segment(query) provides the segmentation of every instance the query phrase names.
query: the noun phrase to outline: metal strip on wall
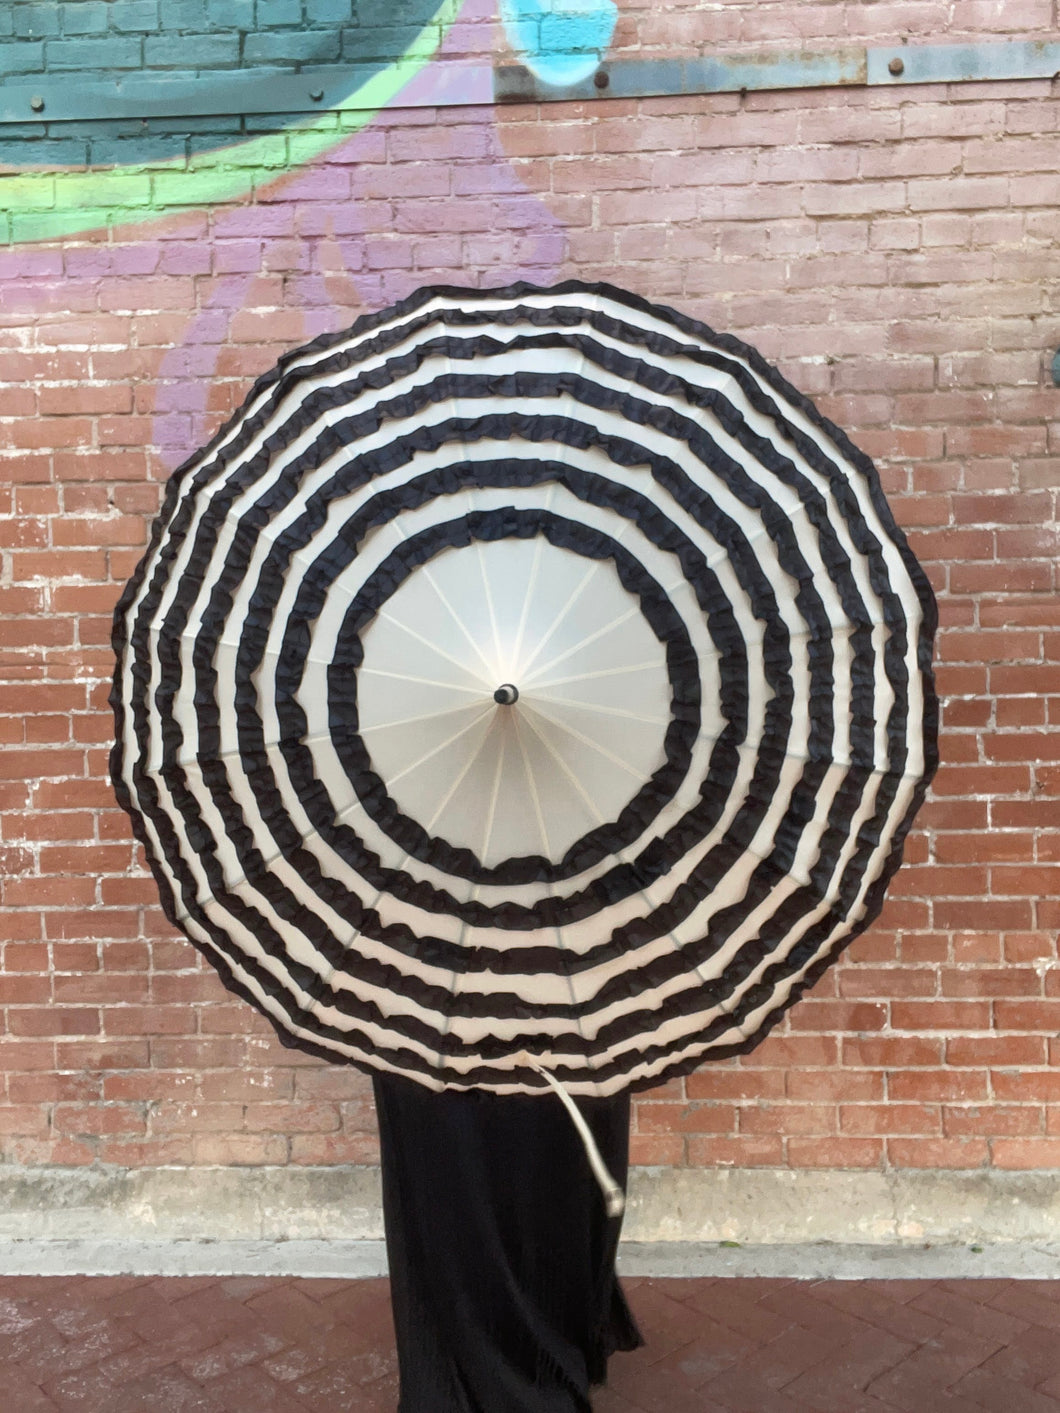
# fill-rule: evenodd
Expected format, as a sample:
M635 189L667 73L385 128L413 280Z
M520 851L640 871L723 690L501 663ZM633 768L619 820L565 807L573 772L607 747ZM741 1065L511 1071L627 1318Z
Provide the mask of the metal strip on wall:
M462 106L498 102L554 102L851 86L886 86L1055 78L1060 70L1060 41L1003 41L972 44L848 47L816 52L786 50L723 54L699 58L638 58L606 60L589 78L563 88L546 84L524 66L455 62L434 65L417 75L393 101L392 107ZM358 111L374 106L367 81L375 69L332 65L290 74L233 71L172 79L142 74L105 80L0 83L0 124L118 119L182 118L240 114L313 113L330 110Z
M814 53L799 51L764 51L752 54L727 54L695 59L618 59L604 62L592 77L563 89L547 85L522 66L504 66L495 71L494 95L499 102L539 102L702 94L739 91L799 89L844 86L894 86L930 83L955 83L1023 79L1052 79L1060 70L1060 41L1022 42L1003 41L974 44L885 46L839 49Z

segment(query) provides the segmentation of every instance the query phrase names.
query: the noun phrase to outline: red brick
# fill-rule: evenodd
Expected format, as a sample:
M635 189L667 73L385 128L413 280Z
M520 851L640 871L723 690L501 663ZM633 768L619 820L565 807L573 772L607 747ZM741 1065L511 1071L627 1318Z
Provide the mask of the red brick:
M759 1105L742 1107L739 1112L739 1129L741 1134L773 1135L778 1134L833 1134L837 1128L837 1112L834 1104L778 1103L765 1102Z
M945 1041L946 1064L954 1066L1029 1066L1046 1064L1046 1039L1041 1036L1019 1035L1002 1037L958 1036Z
M804 1137L792 1136L787 1143L788 1164L796 1168L873 1168L882 1166L884 1159L884 1140L875 1137L825 1136Z
M146 1115L143 1107L111 1103L107 1104L77 1104L59 1103L54 1106L52 1118L55 1133L76 1136L133 1136L142 1135L146 1130Z
M731 1133L735 1128L735 1109L731 1104L701 1103L672 1103L640 1102L637 1108L637 1131L647 1134L674 1133Z
M893 941L888 959L914 966L946 960L950 953L950 945L947 933L922 931L927 905L896 901L885 906L885 919L893 924L896 930L891 934ZM905 930L914 927L918 930Z
M963 833L939 833L934 837L934 857L941 863L960 862L1025 861L1033 858L1034 836L1028 832L1000 832L996 830L981 834Z
M42 1137L48 1133L48 1112L39 1104L7 1104L0 1106L0 1135L20 1135Z
M284 1164L288 1159L288 1139L274 1135L243 1135L210 1134L194 1136L191 1143L191 1163L212 1166L251 1166Z
M938 794L977 794L981 795L1022 794L1028 792L1030 785L1030 773L1025 766L1001 765L963 765L959 768L941 772L932 786Z
M707 1066L686 1079L687 1097L691 1100L769 1099L782 1097L785 1092L784 1074L781 1070L726 1069L719 1066Z
M7 1036L0 1039L0 1064L10 1080L18 1074L45 1071L50 1072L54 1070L56 1065L56 1047L54 1042L19 1038Z
M989 1138L1040 1135L1044 1127L1044 1112L1041 1107L1028 1105L1004 1105L994 1104L943 1107L943 1132L949 1137L983 1136Z
M893 1004L891 1011L892 1024L896 1030L952 1030L956 1031L983 1030L990 1028L991 1014L990 1002L985 1001L898 1001Z
M1055 898L1060 896L1060 866L1047 865L1034 867L1024 864L1018 867L1002 865L994 866L990 869L991 893L1000 897L1028 895L1034 897Z
M104 1011L104 1023L109 1037L128 1036L184 1035L187 1031L188 1017L186 1009L176 1006L169 1007L137 1005L107 1006Z
M988 1100L988 1079L986 1070L959 1069L954 1071L944 1070L908 1070L894 1072L888 1076L888 1098L895 1101L917 1101L926 1102L950 1100L970 1103Z
M377 1165L379 1161L379 1144L377 1136L371 1133L313 1134L293 1134L289 1144L291 1163L315 1166L340 1164ZM631 1162L648 1166L682 1166L684 1162L684 1141L678 1137L650 1137L633 1134L631 1138Z
M42 874L56 873L68 875L75 874L96 874L128 870L131 864L131 850L128 844L110 844L88 843L45 846L40 849L39 860Z
M687 1140L688 1161L691 1166L733 1165L738 1167L783 1166L784 1156L783 1141L779 1135L729 1138L700 1136L689 1136Z
M132 402L132 389L122 384L85 382L66 386L58 385L43 385L39 392L39 409L42 416L57 415L61 416L130 411Z
M103 1098L108 1101L134 1101L153 1105L162 1100L180 1100L192 1095L201 1087L196 1076L186 1072L147 1069L128 1073L107 1073L102 1076L102 1088Z
M872 968L860 966L855 970L843 970L839 976L839 994L844 997L877 997L886 999L891 997L926 996L934 994L936 987L935 973L927 968L918 969L897 967L891 968Z
M839 1109L840 1128L845 1133L868 1135L909 1134L916 1135L931 1135L941 1132L941 1111L937 1105L892 1102L887 1104L859 1104L841 1105Z
M36 1005L50 1002L52 995L52 983L47 975L38 975L19 974L5 975L0 972L0 1005Z
M331 1132L339 1126L339 1113L334 1104L301 1102L297 1103L269 1102L247 1103L244 1110L243 1125L248 1132L259 1131L285 1134L299 1132Z
M1052 1070L1016 1069L1000 1068L992 1073L992 1086L996 1097L1001 1100L1027 1104L1046 1104L1060 1101L1060 1074ZM1011 1058L1005 1057L998 1063L1009 1066L1019 1063Z
M1024 962L1042 958L1053 958L1056 954L1056 938L1047 932L1009 933L1004 940L1004 952L1006 959L1015 962Z
M151 1117L151 1131L155 1136L179 1133L219 1132L224 1133L241 1130L243 1110L241 1105L228 1103L205 1103L164 1100L153 1106Z
M792 1067L832 1066L837 1063L839 1052L838 1039L833 1036L795 1036L773 1034L756 1047L752 1055L740 1062L750 1067L775 1066L785 1071Z
M300 1098L345 1100L356 1099L370 1100L371 1087L368 1078L352 1068L333 1066L323 1066L317 1070L302 1070L291 1073L271 1071L250 1078L249 1082L260 1097L263 1087L286 1096L292 1092ZM684 1081L674 1081L662 1089L649 1091L647 1097L665 1092L671 1087L680 1088ZM205 1095L207 1079L203 1080Z
M971 968L943 970L940 977L942 994L949 997L1016 997L1041 995L1042 986L1041 979L1033 969L1019 967L1000 967L995 969Z
M970 1169L986 1166L990 1160L990 1147L985 1139L888 1137L887 1153L890 1163L899 1168L917 1168Z
M644 1135L633 1133L630 1138L630 1163L647 1166L684 1166L686 1157L685 1150L685 1137L678 1135ZM334 1147L334 1140L332 1135L301 1135L291 1150L301 1154L296 1161L317 1163L322 1160L322 1153L330 1153Z
M62 1008L11 1007L8 1012L8 1021L10 1032L13 1036L52 1036L97 1035L100 1029L100 1015L97 1009Z
M881 1030L886 1023L886 1008L879 1004L805 999L791 1013L791 1024L793 1029L810 1031L835 1030L842 1032Z
M1030 930L1034 924L1033 911L1029 900L990 900L978 899L952 900L938 899L932 905L933 919L940 928L962 929L981 925L990 930Z
M1060 1138L1008 1138L998 1137L991 1145L993 1162L996 1167L1003 1169L1060 1169Z
M988 821L988 812L990 807L986 801L947 798L943 799L928 799L916 818L922 827L943 830L977 831L985 828ZM993 802L993 808L997 809L997 802Z
M996 1022L999 1029L1023 1031L1045 1031L1055 1034L1060 1028L1060 999L1035 1001L1015 1001L999 1000L994 1003Z
M808 1100L857 1101L883 1100L884 1096L884 1078L882 1072L844 1069L831 1071L811 1070L794 1070L787 1075L787 1094L794 1099Z

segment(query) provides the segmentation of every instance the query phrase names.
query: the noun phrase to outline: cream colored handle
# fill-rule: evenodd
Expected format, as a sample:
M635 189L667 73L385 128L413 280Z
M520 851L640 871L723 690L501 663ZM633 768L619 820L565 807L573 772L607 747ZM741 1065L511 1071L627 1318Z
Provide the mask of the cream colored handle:
M622 1190L607 1169L588 1124L568 1091L535 1057L524 1051L516 1060L532 1068L542 1076L563 1102L581 1139L592 1170L604 1196L606 1210L609 1217L618 1217L624 1212L625 1198Z

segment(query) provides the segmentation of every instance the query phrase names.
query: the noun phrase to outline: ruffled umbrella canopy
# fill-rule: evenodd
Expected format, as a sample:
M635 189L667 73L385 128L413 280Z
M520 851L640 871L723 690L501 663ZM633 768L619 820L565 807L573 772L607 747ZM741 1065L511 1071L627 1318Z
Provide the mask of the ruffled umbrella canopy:
M330 1059L406 1075L429 1086L539 1092L543 1071L577 1095L636 1089L751 1048L877 913L936 763L932 591L889 512L872 464L749 346L613 287L567 282L553 289L428 289L284 357L215 439L174 473L148 549L116 609L113 781L151 863L167 915L289 1043Z

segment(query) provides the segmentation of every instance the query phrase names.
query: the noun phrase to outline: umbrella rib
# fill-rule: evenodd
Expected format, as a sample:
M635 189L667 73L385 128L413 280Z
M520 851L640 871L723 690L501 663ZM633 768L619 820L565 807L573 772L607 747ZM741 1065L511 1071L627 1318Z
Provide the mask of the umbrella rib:
M551 846L541 804L526 748L520 733L520 720L517 716L514 721L516 738L519 747L531 797L539 829L546 855L551 855Z
M432 832L438 820L474 764L476 756L472 754L456 777L447 793L443 797L427 824L428 832ZM496 717L490 726L491 731L495 727Z
M651 716L642 715L622 708L594 702L591 703L562 698L555 701L555 705L562 707L571 707L579 710L613 716L647 725L661 725L669 720L669 715ZM547 714L540 706L541 696L535 691L534 700L535 709Z
M589 746L628 774L637 779L643 779L642 772L634 769L618 755L583 733L565 724L546 710L535 704L535 711L559 729L583 744ZM557 761L562 759L541 733L536 733Z
M434 721L443 716L466 712L472 708L472 704L462 704L455 706L418 714L401 719L381 721L370 725L361 724L361 732L368 731L376 732L397 727L401 727L428 721Z
M583 593L598 567L595 563L590 563L579 583L564 603L552 623L539 639L537 644L524 666L524 675L528 674L535 661Z
M435 593L457 627L479 658L488 675L490 669L490 665L461 618L441 588L428 565L421 565L420 571ZM399 522L397 528L402 538L407 541L408 535ZM467 666L450 657L448 658L467 672ZM436 651L440 651L434 643L421 639ZM442 653L443 658L450 656Z
M419 768L432 758L453 744L477 725L493 706L492 701L488 706L484 704L482 712L477 715L473 721L438 744L419 758L394 775L389 777L388 784L392 785Z
M514 664L520 664L523 644L531 607L536 592L544 543L543 537L539 536L534 539L534 548L530 571L513 649L512 660ZM545 509L550 510L554 496L554 486L549 486L544 502Z
M491 670L491 666L483 652L449 600L428 567L421 570L445 608L481 662L483 667L488 675ZM460 664L467 671L466 665Z
M500 664L500 640L496 616L495 606L486 567L485 552L481 541L475 541L476 556L483 585L483 591L493 639L494 657L494 672L501 671Z
M451 973L449 996L451 1003L443 1018L443 1022L438 1032L439 1043L436 1053L437 1058L436 1063L440 1074L448 1067L444 1049L444 1044L452 1029L455 1007L455 998L459 995L461 975L455 966ZM460 926L460 930L456 945L457 949L463 949L471 925L464 920ZM479 890L476 884L471 893L469 901L476 901Z
M555 752L547 741L530 721L525 721L526 726L538 737L545 749L549 751L576 791L581 797L590 813L602 824L603 817L592 798L587 794L582 784L563 759ZM667 935L677 951L683 955L683 949L672 931L668 931ZM655 905L642 888L637 891L651 910ZM568 969L567 978L573 1002L577 1006L577 999L573 986L573 982ZM623 849L616 856L628 863L628 851ZM579 1030L581 1030L581 1021L579 1020ZM556 929L558 938L560 929Z
M529 686L537 675L550 669L575 654L584 651L586 647L633 618L637 612L636 608L631 608L587 636L582 638L575 644L540 665L534 674L528 674L524 679Z
M649 670L658 671L659 665L658 661L650 661L633 664L626 664L612 668L600 669L590 672L580 673L561 678L535 684L537 691L544 687L552 687L640 671Z
M502 736L486 818L480 856L484 864L488 866L489 860L488 856L499 796L505 751L505 744Z
M591 815L596 819L597 823L604 823L604 817L593 799L589 796L581 782L563 758L553 747L547 739L533 724L525 715L520 720L537 738L546 751L550 754L556 763L566 776L582 799Z
M438 646L438 642L418 632L386 610L381 608L378 612L378 617L398 628L440 657L456 666L463 674L468 672L467 664ZM488 667L483 657L484 664Z
M483 697L482 687L469 687L458 684L437 679L431 679L400 672L389 671L381 668L361 667L358 675L371 675L393 679L404 682L437 687L449 690L465 692L478 698Z

